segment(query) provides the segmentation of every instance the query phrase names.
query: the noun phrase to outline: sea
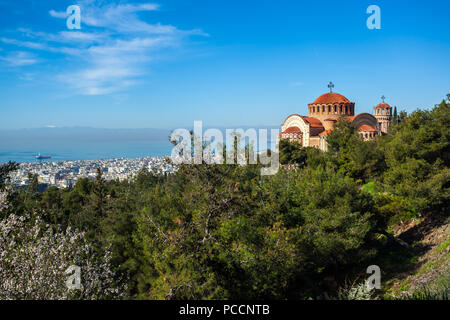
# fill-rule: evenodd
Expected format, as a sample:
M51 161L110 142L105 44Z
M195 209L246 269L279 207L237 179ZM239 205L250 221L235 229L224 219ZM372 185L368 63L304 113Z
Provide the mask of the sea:
M100 129L85 127L71 127L67 128L46 128L11 130L0 130L0 163L5 163L9 161L20 163L35 162L37 154L52 157L41 161L93 160L123 158L159 157L171 155L173 147L168 138L172 130L160 129Z
M119 141L117 142L73 143L67 144L47 143L28 145L0 146L0 163L4 163L11 161L20 163L37 161L36 156L39 153L44 156L51 155L50 159L41 160L44 161L88 160L110 159L117 158L136 158L152 156L153 157L170 156L173 146L169 141Z

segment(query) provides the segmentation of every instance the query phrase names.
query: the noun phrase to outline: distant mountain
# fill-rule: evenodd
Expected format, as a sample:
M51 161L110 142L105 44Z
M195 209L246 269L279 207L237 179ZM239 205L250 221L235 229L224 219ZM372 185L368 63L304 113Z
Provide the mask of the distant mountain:
M164 129L145 128L137 129L110 129L86 127L46 127L44 128L23 129L15 130L0 130L0 144L7 144L35 141L58 142L115 142L138 141L166 141L172 130Z
M94 145L106 144L125 145L135 143L158 142L165 143L166 141L170 145L169 140L172 130L168 129L143 128L133 129L112 129L85 127L45 127L41 128L10 130L0 130L0 151L10 151L14 150L40 152L47 150L54 152L55 146L87 145L85 144ZM278 129L280 127L270 126L264 127L256 127L257 133L260 128L268 129L268 140L271 141L271 136L270 129ZM215 127L222 132L224 140L226 138L226 127ZM228 129L241 129L246 130L252 127L247 126L235 126ZM209 128L211 128L206 126L202 128L204 133ZM192 130L192 128L187 127L186 130Z

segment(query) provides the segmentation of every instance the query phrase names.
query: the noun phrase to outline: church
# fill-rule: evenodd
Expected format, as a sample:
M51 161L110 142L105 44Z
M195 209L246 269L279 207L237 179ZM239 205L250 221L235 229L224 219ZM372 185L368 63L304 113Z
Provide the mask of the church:
M342 116L346 116L357 129L360 135L366 140L372 139L377 135L386 134L392 115L392 109L388 104L384 102L385 96L382 97L383 102L374 107L374 114L364 113L355 114L355 103L350 101L343 95L333 92L334 85L331 81L328 86L331 92L321 95L308 105L308 116L304 116L297 114L292 114L287 117L281 126L280 139L287 139L292 142L299 142L301 146L309 146L318 148L324 151L327 150L326 136L332 131L337 120Z

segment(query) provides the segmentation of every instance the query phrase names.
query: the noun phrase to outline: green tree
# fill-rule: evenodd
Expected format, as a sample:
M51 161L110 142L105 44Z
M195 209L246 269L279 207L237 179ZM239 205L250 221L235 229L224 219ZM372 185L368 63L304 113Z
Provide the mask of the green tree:
M18 164L10 161L10 162L0 165L0 191L3 191L9 179L9 175L18 168Z

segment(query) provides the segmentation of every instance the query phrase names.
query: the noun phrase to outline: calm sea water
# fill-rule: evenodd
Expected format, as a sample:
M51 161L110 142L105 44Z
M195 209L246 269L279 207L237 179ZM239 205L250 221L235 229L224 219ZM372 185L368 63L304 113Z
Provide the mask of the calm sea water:
M21 162L34 162L38 153L45 156L49 154L52 158L44 161L85 160L92 160L118 158L135 158L151 156L170 156L173 146L168 139L171 131L162 129L102 129L75 127L73 128L58 128L54 129L46 128L15 130L0 130L0 163L5 163L9 161ZM259 151L265 151L259 148Z
M134 158L150 156L170 156L173 145L168 141L122 141L118 142L99 142L91 143L87 142L71 143L52 143L48 142L39 144L34 143L29 145L25 143L16 145L0 143L0 163L4 163L9 161L22 162L32 162L36 161L35 157L37 153L44 155L50 155L52 158L44 161L82 160L92 160L116 158Z

